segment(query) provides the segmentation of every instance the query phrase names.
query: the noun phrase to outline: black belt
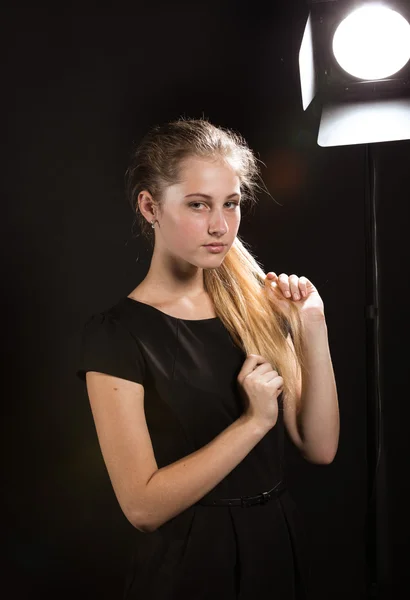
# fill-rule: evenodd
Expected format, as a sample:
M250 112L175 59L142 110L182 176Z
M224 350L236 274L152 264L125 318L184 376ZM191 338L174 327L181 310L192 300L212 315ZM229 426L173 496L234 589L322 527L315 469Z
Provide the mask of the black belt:
M255 496L245 496L238 498L225 498L217 500L200 500L197 504L208 506L240 506L244 508L247 507L258 504L265 504L273 497L277 497L288 488L282 480L276 485L270 491L262 492Z

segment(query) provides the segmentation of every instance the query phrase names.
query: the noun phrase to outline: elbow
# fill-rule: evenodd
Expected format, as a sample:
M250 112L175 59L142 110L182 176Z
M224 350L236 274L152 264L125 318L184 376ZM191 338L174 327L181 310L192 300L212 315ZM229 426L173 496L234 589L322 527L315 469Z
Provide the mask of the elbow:
M332 463L333 462L333 458L329 459L328 457L312 457L308 455L304 454L303 457L305 460L313 464L320 465L328 465Z
M139 530L144 533L152 533L156 531L158 527L149 521L147 520L140 522Z
M134 512L133 516L132 523L134 527L143 533L153 533L159 528L162 523L158 521L158 515L155 510L151 511L144 510L140 508L139 510Z
M336 456L338 449L339 435L335 439L329 440L325 443L308 443L305 441L301 446L301 452L304 459L312 463L322 465L328 465L332 463Z
M156 527L154 527L150 520L147 516L144 511L131 509L128 507L126 508L122 506L122 511L124 515L132 526L139 531L143 533L150 533L155 531Z
M135 528L143 533L152 533L156 531L162 523L158 523L158 515L156 510L148 510L146 506L152 506L153 503L148 495L141 493L139 496L141 501L136 508L135 503L130 512L130 522ZM138 496L136 493L134 497Z
M152 533L157 530L156 529L146 524L142 524L140 523L139 525L135 524L134 527L138 530L143 533Z
M152 504L150 498L139 489L135 490L135 487L132 491L120 497L117 493L117 499L124 515L128 521L134 528L143 533L151 533L157 529L157 525L153 523L155 514L155 511L146 509L148 505Z
M333 462L334 458L334 456L328 457L327 455L326 457L322 457L320 460L316 461L316 464L325 465L329 465Z
M132 516L134 517L127 517L128 520L134 528L143 533L152 533L156 528L152 526L153 525L148 522L148 520L140 517Z
M152 533L157 530L157 526L153 523L152 519L147 514L140 512L136 513L132 513L134 514L128 518L128 519L134 527L138 530L143 533Z
M336 450L331 452L318 454L316 453L302 452L302 455L305 460L313 464L322 465L330 465L334 460L337 452L337 448Z
M337 452L337 448L330 454L329 454L326 460L327 461L322 464L331 464L334 460L336 456Z
M334 460L336 456L338 450L339 440L339 436L338 434L336 440L334 440L332 445L326 454L325 453L324 459L321 464L327 464L327 465L331 464Z

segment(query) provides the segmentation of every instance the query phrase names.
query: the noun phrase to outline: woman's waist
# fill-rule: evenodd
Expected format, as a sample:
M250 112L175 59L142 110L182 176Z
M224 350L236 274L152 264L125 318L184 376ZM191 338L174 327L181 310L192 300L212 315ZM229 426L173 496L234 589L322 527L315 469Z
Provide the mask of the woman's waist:
M253 497L268 492L281 482L284 483L284 473L278 466L274 464L269 468L265 465L260 464L246 465L241 463L213 488L200 499L207 503L222 499L230 498Z
M221 496L215 493L214 489L195 504L206 506L238 506L243 508L247 508L256 505L266 504L268 502L272 499L280 496L283 492L287 490L287 486L285 480L281 479L268 489L263 489L258 492L253 494Z

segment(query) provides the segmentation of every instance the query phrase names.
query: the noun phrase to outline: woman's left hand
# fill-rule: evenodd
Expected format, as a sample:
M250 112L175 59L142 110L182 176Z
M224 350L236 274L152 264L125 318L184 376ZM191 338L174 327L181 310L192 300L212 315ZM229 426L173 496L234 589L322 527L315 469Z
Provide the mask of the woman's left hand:
M284 273L278 276L273 272L268 272L265 279L265 285L273 287L277 287L282 293L287 300L293 300L302 318L320 319L324 319L324 304L316 288L309 279L303 276L299 277L296 275L288 275ZM287 304L283 304L285 312Z

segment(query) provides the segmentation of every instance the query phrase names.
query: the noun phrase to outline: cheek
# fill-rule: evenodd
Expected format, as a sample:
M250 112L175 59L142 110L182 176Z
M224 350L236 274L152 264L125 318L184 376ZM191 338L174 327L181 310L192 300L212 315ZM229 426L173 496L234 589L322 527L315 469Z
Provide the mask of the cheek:
M206 226L203 220L196 218L190 218L189 215L175 221L173 229L173 238L175 243L182 248L187 248L202 242L204 238L207 238Z
M182 248L197 246L209 238L208 226L208 222L206 218L201 219L199 215L191 215L182 215L179 219L174 221L173 236L174 240L177 245ZM237 212L235 214L227 215L226 224L231 234L233 233L236 235L240 225L241 219L241 214Z

